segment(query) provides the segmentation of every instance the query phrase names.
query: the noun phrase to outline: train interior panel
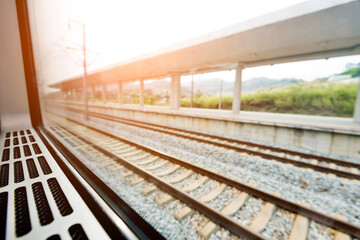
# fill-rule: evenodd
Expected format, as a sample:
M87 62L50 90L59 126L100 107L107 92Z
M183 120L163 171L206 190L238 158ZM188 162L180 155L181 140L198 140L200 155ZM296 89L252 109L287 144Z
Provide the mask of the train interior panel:
M283 6L256 1L267 6L269 13L264 10L234 25L216 19L216 11L236 13L235 9L226 9L226 4L240 4L235 1L219 4L203 1L197 2L137 1L125 3L118 1L86 1L8 0L0 2L0 129L0 240L11 239L213 239L329 239L339 240L360 239L360 90L356 91L360 77L360 1L347 0L331 1L292 1ZM343 74L334 75L334 81L345 81L352 89L350 95L333 93L348 101L352 112L345 117L303 115L244 111L242 101L242 74L248 69L270 65L322 59L341 61L341 56L359 62L347 67L352 68ZM194 76L217 72L231 78L231 102L225 110L226 96L221 95L226 89L226 82L221 82L220 96L215 109L196 108L197 100L205 95L200 91L194 93ZM196 34L189 35L180 28L194 24ZM207 21L221 30L212 32L202 24ZM154 25L162 26L163 39L153 38L158 33ZM166 25L166 20L174 17L183 20ZM188 23L184 11L194 15ZM193 83L187 88L182 85L186 79ZM167 37L171 46L164 48ZM340 86L329 81L326 86ZM184 100L185 93L190 92L188 100Z

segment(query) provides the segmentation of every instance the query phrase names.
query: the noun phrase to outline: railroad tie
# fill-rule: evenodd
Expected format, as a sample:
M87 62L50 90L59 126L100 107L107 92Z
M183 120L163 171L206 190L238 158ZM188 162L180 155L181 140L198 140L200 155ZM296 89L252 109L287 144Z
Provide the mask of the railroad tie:
M159 206L161 206L168 203L173 199L171 195L167 194L164 194L161 198L157 199L156 202Z
M186 170L186 171L179 175L174 177L175 178L172 178L166 181L169 182L167 183L173 184L181 181L190 176L194 173L192 170Z
M151 163L159 159L156 155L155 157L153 157L150 159L142 161L143 162L135 163L138 165L143 165Z
M149 186L144 188L141 193L145 196L152 193L157 189L156 186L152 185Z
M146 157L150 155L149 153L146 153L137 157L129 159L132 161L137 161Z
M310 159L310 163L314 165L318 165L318 160L314 159Z
M270 220L273 214L276 209L276 207L273 203L267 202L266 202L262 208L259 213L252 222L249 227L256 232L260 232L265 228L267 224ZM273 195L279 196L278 192Z
M238 192L236 197L226 206L220 211L225 215L230 216L231 216L235 214L243 205L248 198L250 196L246 193L244 192ZM211 221L208 221L205 225L200 231L199 233L204 239L208 239L211 235L220 229L220 226Z
M123 157L130 157L139 153L144 152L142 150L138 150L136 151L124 154L120 155Z
M114 171L119 170L124 168L124 166L120 165L116 166L111 169Z
M113 152L116 153L117 155L121 155L129 152L135 149L134 147L129 147L131 148L127 148L123 150L115 151Z
M336 164L332 163L330 163L329 166L330 169L336 169Z
M307 238L309 223L309 219L301 215L297 215L293 224L289 239L290 240L306 240Z
M127 171L120 177L125 178L131 176L133 173L134 172L127 170L129 171Z
M177 220L181 221L184 218L190 215L194 212L193 209L192 209L187 206L184 207L175 212L174 216Z
M145 180L141 177L137 177L133 179L130 184L132 186L134 186L139 183L144 181Z
M351 167L350 169L350 173L357 174L359 174L359 170L357 168Z
M206 240L209 239L212 234L216 232L220 229L220 226L211 221L208 221L205 225L200 231L199 234L202 238Z
M170 168L155 174L157 177L161 177L172 173L176 171L180 168L180 165L175 165Z
M306 240L307 238L308 231L309 225L309 219L299 214L297 214L297 215L294 222L292 226L292 229L289 238L289 240ZM311 206L307 203L300 204L306 207L310 207Z
M189 192L197 188L203 184L205 184L205 182L209 180L207 176L201 176L201 177L194 181L193 183L182 188L181 190L185 192Z
M167 161L161 161L160 163L156 164L146 167L143 168L148 171L156 169L161 167L168 163Z
M204 195L199 198L199 201L205 202L205 203L210 201L214 199L222 193L226 187L226 184L220 183L222 184L220 184L208 193Z
M334 238L334 240L351 240L351 237L349 235L339 231L336 231ZM340 220L347 222L347 218L343 215L337 214L336 217L337 218Z
M105 166L110 166L116 164L117 164L117 162L113 160L108 160L110 161L105 162Z
M245 192L238 192L237 196L226 206L223 208L221 212L226 215L228 216L232 216L233 215L242 207L245 202L249 197L249 195Z

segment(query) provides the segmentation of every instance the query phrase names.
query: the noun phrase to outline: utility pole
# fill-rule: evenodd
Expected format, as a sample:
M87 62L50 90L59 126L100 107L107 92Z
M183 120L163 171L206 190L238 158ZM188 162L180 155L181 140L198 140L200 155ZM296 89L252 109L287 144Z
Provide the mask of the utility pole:
M81 25L82 25L83 29L83 66L84 70L83 85L83 91L85 110L85 119L88 120L88 109L87 86L87 71L86 52L86 42L85 27L85 23L80 22L75 20L70 19L68 20ZM70 29L70 25L69 23L69 27Z
M220 89L219 104L219 110L221 110L222 98L222 89L223 85L222 87L223 83L223 81L221 78L220 83Z
M194 76L192 73L191 91L191 108L193 108L193 99L194 85Z

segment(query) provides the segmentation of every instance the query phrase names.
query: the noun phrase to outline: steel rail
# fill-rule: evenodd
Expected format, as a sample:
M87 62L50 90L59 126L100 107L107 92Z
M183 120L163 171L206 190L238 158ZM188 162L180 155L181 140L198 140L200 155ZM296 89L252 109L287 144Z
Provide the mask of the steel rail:
M193 136L189 136L181 133L177 133L165 130L158 129L143 125L147 125L144 123L133 123L140 121L121 120L120 117L103 114L99 113L89 112L89 115L107 120L130 125L142 128L176 136L196 141L214 145L220 147L227 148L239 152L243 152L259 156L265 159L271 160L275 160L281 162L291 164L299 167L306 168L310 168L321 172L334 174L340 177L344 177L344 178L360 180L360 174L357 174L346 171L330 168L310 163L294 160L284 157L278 156L271 154L260 152L242 147L230 145L223 143L218 142L211 140L204 139L200 137ZM332 161L338 165L349 167L352 167L360 169L360 164L353 163L345 161L337 160ZM193 134L203 135L207 137L213 137L213 135L199 134L195 132ZM81 110L73 109L72 107L71 111L77 112L81 112ZM223 137L216 136L218 139ZM178 129L175 131L183 131ZM156 125L154 124L146 124L149 125ZM192 133L191 130L187 132ZM263 146L262 146L262 148L268 148ZM164 126L159 126L159 128L163 127ZM325 162L331 162L330 160ZM260 145L256 145L259 147Z
M203 214L212 221L224 227L235 234L239 236L244 237L248 239L260 239L265 240L265 238L259 234L247 227L235 221L231 218L214 209L211 208L182 191L181 191L157 177L146 171L138 167L134 164L97 145L81 136L71 131L66 131L76 137L90 146L101 152L124 166L137 174L141 176L148 181L151 182L159 188L165 191L174 197L180 200ZM66 130L66 128L62 128Z
M239 144L243 144L254 147L257 147L273 151L285 153L292 155L297 155L301 157L315 159L319 161L322 161L330 163L334 163L340 166L352 167L360 169L360 164L346 161L334 158L316 155L283 148L270 146L264 146L264 145L247 141L220 136L214 134L206 133L184 129L167 126L153 123L145 122L137 120L125 118L123 117L110 115L102 113L92 112L92 113L115 118L138 123L141 124L148 125L161 128L164 128L176 131L180 131L185 132L191 134L202 135L200 136L215 138L219 140L226 141ZM81 110L69 107L70 106L61 106L62 108L66 108L70 110L76 110L81 113ZM98 106L102 108L113 109L112 107L106 106ZM50 104L57 105L52 103ZM77 104L80 105L82 104Z
M169 161L209 177L220 182L224 183L237 189L243 191L272 203L290 211L305 216L318 222L348 234L358 238L360 237L360 227L337 218L332 217L308 207L297 204L277 196L255 188L248 185L213 172L168 155L162 152L139 144L107 132L98 128L67 117L62 116L59 114L54 114L71 121L84 126L90 129L101 133L105 135L118 140L134 146L150 153L156 155Z

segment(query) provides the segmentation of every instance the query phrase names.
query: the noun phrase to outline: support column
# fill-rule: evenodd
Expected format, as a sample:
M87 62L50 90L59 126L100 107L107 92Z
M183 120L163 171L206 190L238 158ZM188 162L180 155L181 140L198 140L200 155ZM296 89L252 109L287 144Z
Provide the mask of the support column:
M360 81L358 85L358 90L356 100L355 106L354 113L353 117L355 122L360 122Z
M232 112L236 114L240 112L241 104L241 94L242 76L242 67L238 67L237 69L236 67L236 72L234 88L233 101L232 108Z
M85 89L84 91L84 87L81 91L81 101L84 102L85 102L85 100L88 96L88 89Z
M93 84L90 88L91 98L91 102L95 102L95 87Z
M122 102L122 89L123 83L121 82L118 83L117 98L118 102L121 106Z
M171 76L170 95L170 108L173 109L179 109L180 107L180 99L181 89L180 82L181 74L174 74Z
M144 105L144 80L140 80L139 91L140 89L139 94L139 103L140 107L143 107Z
M107 93L106 84L103 84L102 87L102 92L101 90L102 95L101 93L102 98L102 102L105 103L106 103L107 98L106 94L107 96L106 91Z
M76 89L75 88L71 90L71 99L72 101L76 101L77 100L76 95Z

